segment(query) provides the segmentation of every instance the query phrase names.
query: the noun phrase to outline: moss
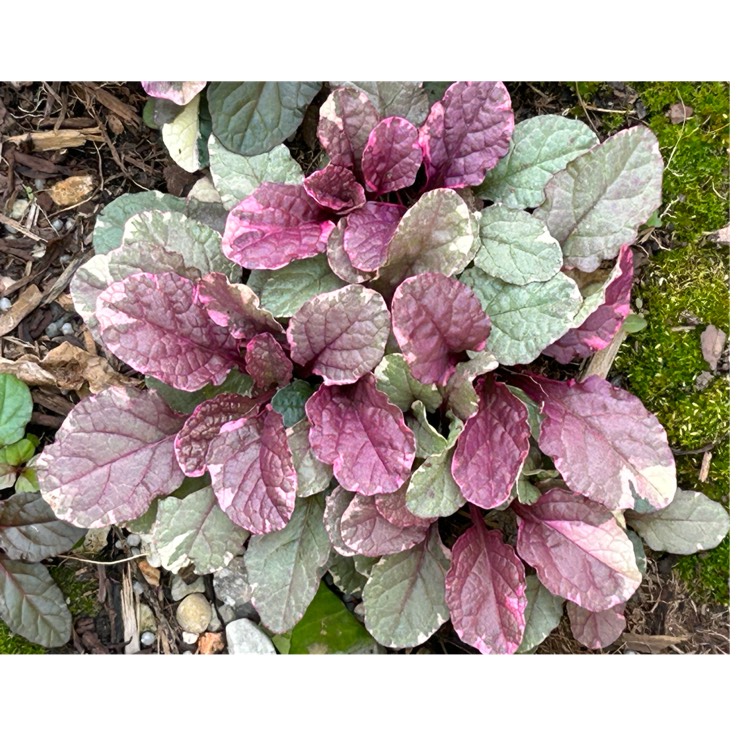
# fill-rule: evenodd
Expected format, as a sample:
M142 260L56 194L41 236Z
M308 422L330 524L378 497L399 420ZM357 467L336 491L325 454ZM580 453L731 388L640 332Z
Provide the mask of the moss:
M662 221L671 234L665 243L669 246L654 253L640 287L633 292L640 300L649 324L645 330L628 338L613 367L626 376L628 388L660 419L674 448L691 451L715 443L708 481L698 482L703 454L677 455L678 482L681 486L699 490L729 506L729 377L719 374L702 392L695 389L696 376L709 369L702 356L699 336L709 322L729 334L729 251L706 243L705 235L726 225L729 220L728 180L729 170L729 84L713 83L633 83L650 115L648 123L658 137L667 166L664 174ZM729 539L714 550L683 558L676 566L699 598L729 603ZM682 125L672 125L665 112L677 101L693 108L694 114Z
M46 652L44 648L12 633L5 623L0 620L0 655L5 654L42 654Z
M96 576L89 565L84 565L66 560L63 564L50 567L49 572L62 591L71 612L74 618L84 615L95 616L101 608L97 598L98 585Z

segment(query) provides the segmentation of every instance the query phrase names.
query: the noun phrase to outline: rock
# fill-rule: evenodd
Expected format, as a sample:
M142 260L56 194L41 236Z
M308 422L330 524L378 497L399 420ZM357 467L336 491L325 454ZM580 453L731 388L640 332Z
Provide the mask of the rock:
M187 584L179 575L173 574L171 580L171 586L170 591L173 601L177 602L183 599L193 593L205 593L205 583L202 577L197 578L193 583Z
M705 389L710 383L714 379L714 375L708 371L703 371L696 378L694 386L697 391L701 391Z
M248 618L256 622L260 622L260 617L251 602L250 594L251 590L247 577L246 567L243 558L235 557L227 567L214 574L213 585L216 596L234 609L237 617L242 618Z
M128 535L126 540L128 545L131 547L139 547L141 543L141 538L139 534L132 533ZM72 326L71 328L71 334L72 332Z
M223 625L219 617L215 607L212 604L212 616L208 626L207 630L213 633L219 632L223 629Z
M178 623L182 629L191 633L200 634L206 630L211 619L212 613L212 609L207 599L200 593L191 593L179 603L176 613L176 618Z
M237 615L234 609L228 604L224 604L218 608L218 612L222 619L225 624L227 624L237 619L238 619Z
M183 631L182 638L183 642L187 645L192 645L197 642L199 637L197 633L192 633L187 631Z
M153 612L150 607L143 603L139 603L139 611L138 615L139 627L140 632L143 633L146 631L155 631L157 627L156 619Z
M86 533L80 549L85 555L94 555L100 552L107 546L109 533L112 526L108 526L101 528L89 529Z
M155 643L156 637L154 633L150 631L146 631L141 634L140 638L141 644L145 647L149 647Z
M277 654L271 639L256 625L247 618L234 621L227 625L226 630L227 646L229 654Z
M671 105L668 114L671 124L682 124L693 115L693 109L689 106L683 105L685 104L681 102Z

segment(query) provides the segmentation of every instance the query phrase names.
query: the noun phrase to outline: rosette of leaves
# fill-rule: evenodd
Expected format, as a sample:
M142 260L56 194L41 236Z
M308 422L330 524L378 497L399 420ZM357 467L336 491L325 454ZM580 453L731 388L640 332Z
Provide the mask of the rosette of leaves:
M13 375L0 373L0 617L13 632L47 648L63 646L71 637L72 619L62 593L41 561L68 550L83 536L84 531L58 519L38 492L33 464L38 438L24 433L32 412L32 399L28 387ZM14 487L16 494L9 495L9 490Z
M679 492L665 431L636 398L598 377L566 382L544 377L535 362L546 355L567 363L608 345L628 314L633 267L630 246L660 201L663 164L656 139L644 126L623 131L602 143L584 124L556 116L533 117L516 125L507 90L500 82L454 83L431 107L420 83L361 83L337 86L320 108L318 139L328 164L306 176L282 143L257 156L237 155L217 136L208 140L210 178L185 201L154 193L121 197L102 212L93 238L97 255L81 268L71 288L76 307L109 352L146 376L147 390L112 388L77 404L40 461L40 490L59 518L84 527L140 520L161 563L173 571L191 563L198 573L211 573L242 553L261 622L271 633L289 633L301 621L327 570L342 591L362 598L366 630L383 646L402 649L423 643L449 619L461 640L487 654L533 650L559 622L566 599L574 631L589 647L603 647L622 630L624 605L642 582L642 536L652 548L688 552L716 545L729 527L722 507L699 494ZM201 223L208 201L222 220L222 234Z

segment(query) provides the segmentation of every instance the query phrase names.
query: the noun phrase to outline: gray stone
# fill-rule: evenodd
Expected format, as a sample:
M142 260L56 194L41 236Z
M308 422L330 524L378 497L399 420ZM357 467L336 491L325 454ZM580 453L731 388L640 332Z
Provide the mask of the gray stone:
M183 631L182 638L183 642L188 645L192 645L196 643L199 637L197 633L192 633L187 631Z
M256 625L248 619L239 619L228 624L226 628L227 647L229 654L276 654L275 648L270 638Z
M234 609L237 617L242 618L248 618L256 622L260 622L260 617L251 602L250 595L251 588L247 576L247 571L243 558L235 557L227 567L215 573L213 580L214 591L217 597Z
M110 525L102 528L89 529L86 533L80 549L85 555L94 555L102 551L108 545L108 537L111 527Z
M218 632L223 629L223 625L218 615L216 608L212 604L212 616L207 629L211 632Z
M205 631L210 622L212 614L212 608L205 596L199 593L191 593L179 603L176 613L176 618L178 623L182 629L191 633L199 634Z
M218 612L222 619L225 624L227 624L237 619L238 619L237 615L234 609L228 604L224 604L218 608Z
M177 602L183 599L193 593L205 593L205 584L204 579L200 577L190 584L185 583L183 579L178 574L173 574L171 578L171 587L170 591L173 601Z

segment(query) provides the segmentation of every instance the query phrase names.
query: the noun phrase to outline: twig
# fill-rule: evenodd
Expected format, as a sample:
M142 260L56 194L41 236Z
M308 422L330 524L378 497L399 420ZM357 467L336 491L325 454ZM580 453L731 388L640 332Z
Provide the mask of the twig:
M56 557L72 560L84 563L88 563L101 566L116 565L141 558L147 557L146 552L133 556L114 561L100 561L68 555L56 555Z
M598 131L588 113L588 108L581 96L579 89L578 83L575 81L575 87L576 95L586 118L594 131L598 133Z
M12 228L37 242L47 242L43 238L29 230L21 224L13 219L4 215L5 214L0 213L0 223L4 224Z

